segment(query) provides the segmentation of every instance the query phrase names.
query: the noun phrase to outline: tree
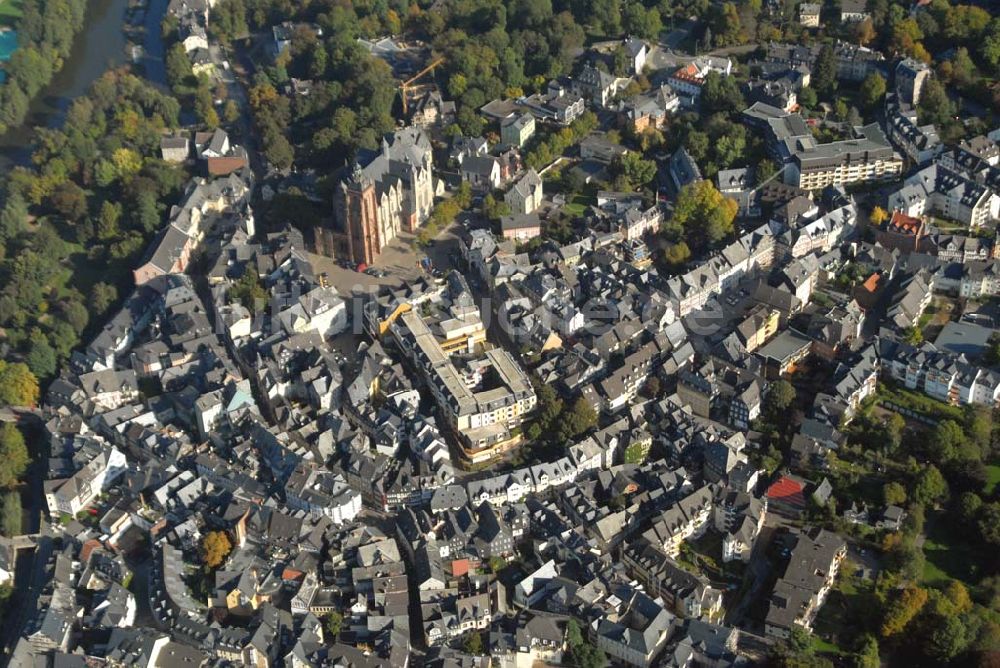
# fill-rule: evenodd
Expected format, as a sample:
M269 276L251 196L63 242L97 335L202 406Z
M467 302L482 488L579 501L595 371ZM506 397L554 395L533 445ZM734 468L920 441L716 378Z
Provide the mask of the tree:
M935 615L935 622L929 635L925 636L927 653L932 657L944 663L949 662L964 650L970 640L966 634L966 626L962 619L955 615L939 616Z
M501 557L497 556L494 556L489 559L489 563L490 571L495 575L499 573L503 570L506 565L506 561Z
M31 371L36 377L43 378L48 378L54 375L57 368L57 360L55 351L47 339L43 337L37 337L32 339L29 351L25 359Z
M335 610L331 610L324 619L324 628L330 635L330 640L335 642L338 637L342 627L343 621L343 615L339 612Z
M239 303L256 315L267 303L268 294L256 274L248 269L244 271L243 275L231 285L228 295L231 301Z
M0 406L33 406L37 404L39 397L39 390L38 381L25 363L10 363L0 360Z
M173 90L177 92L188 86L193 75L191 63L182 43L175 42L167 52L165 60L165 67L167 80Z
M963 89L971 87L977 83L978 77L978 73L975 64L972 60L966 47L960 47L956 52L955 56L950 62L952 73L952 80L958 87Z
M955 509L961 523L967 527L975 528L977 525L976 521L979 513L983 505L983 501L979 495L968 490L960 495L956 504Z
M715 44L722 46L736 45L745 41L745 34L742 29L740 16L735 4L731 2L725 2L720 6L716 5L713 18L712 27L715 32Z
M14 237L22 231L27 220L29 213L27 205L20 194L14 193L7 197L0 215L0 241L5 241Z
M964 429L957 422L950 420L944 420L936 426L931 437L927 443L927 453L937 463L943 463L956 458L964 446L966 439Z
M873 23L872 18L866 18L862 21L857 23L855 27L855 38L859 45L865 46L872 42L877 36Z
M583 644L584 640L580 626L576 619L571 618L567 623L565 633L565 638L567 646L571 650Z
M796 624L792 626L789 638L789 644L792 650L797 654L811 654L812 642L812 636L810 632L800 625Z
M489 220L494 221L498 221L505 216L510 215L511 211L509 205L505 201L496 199L492 194L487 194L484 198L482 204L482 215ZM456 207L455 213L447 216L448 220L443 224L449 224L458 212Z
M882 637L889 637L895 635L905 629L918 613L922 610L928 599L928 592L924 589L914 586L910 586L894 594L883 615L883 620L880 630Z
M991 502L993 503L984 504L980 512L978 523L979 530L983 541L995 549L1000 548L1000 502Z
M972 609L972 602L968 590L962 582L953 579L948 582L943 592L944 597L951 605L955 613L965 613Z
M202 123L210 128L216 128L219 124L219 120L215 105L213 94L207 82L202 82L199 86L195 93L194 105L195 113L198 118Z
M11 489L17 485L21 477L29 464L30 458L23 436L16 426L10 423L4 423L0 428L0 488Z
M872 210L869 218L871 223L876 226L881 226L885 221L889 219L889 215L887 211L880 206L876 205Z
M994 426L992 411L987 407L969 405L966 410L965 428L967 439L977 445L983 453L983 459L988 458L988 452L992 442L992 434Z
M769 383L765 397L765 409L771 420L775 420L785 413L796 399L796 391L790 382L784 379Z
M615 159L611 166L612 172L615 176L615 184L617 189L631 191L646 185L656 176L656 164L651 160L644 159L636 152L631 151Z
M692 254L687 244L683 241L671 244L664 250L664 260L673 270L680 270L690 259Z
M566 643L571 664L579 668L603 668L608 665L607 658L603 651L593 645L584 637L577 621L571 618L567 623L566 630Z
M724 76L713 70L708 73L705 78L700 99L702 113L707 115L718 112L731 113L741 111L746 105L737 83L735 77Z
M13 491L9 491L3 494L2 502L0 500L0 533L8 538L22 534L22 527L23 513L20 493Z
M65 181L56 187L50 198L50 203L55 210L69 220L75 222L84 216L87 211L87 201L85 191L72 181Z
M240 118L240 110L238 105L234 100L230 99L225 102L223 109L223 120L228 124L234 124Z
M834 105L834 115L837 120L846 121L849 113L849 108L845 98L839 98Z
M984 59L991 69L994 75L1000 75L1000 21L995 20L991 23L988 34L985 37L980 46L980 52Z
M278 169L287 169L294 163L294 149L286 137L282 133L275 131L270 132L265 132L263 137L264 147L264 154L268 161Z
M142 167L142 157L136 150L123 147L115 150L112 154L112 161L117 177L123 181L126 181L139 172Z
M891 453L896 451L901 443L902 435L906 425L905 420L897 413L891 413L886 419L883 425L884 438L883 449Z
M482 655L485 652L481 633L477 631L473 631L464 638L462 647L465 653L476 656Z
M924 505L931 505L943 500L948 496L948 486L942 475L937 467L932 464L923 468L918 476L913 489L913 497L915 501Z
M765 159L758 162L755 170L756 178L756 184L759 185L763 184L772 178L777 173L778 169L773 160Z
M835 52L831 45L825 44L821 49L817 57L811 80L811 86L821 95L828 96L836 90L837 84L836 73L837 75L837 64Z
M157 204L156 194L151 192L143 191L137 195L135 208L131 213L133 224L139 229L147 233L151 232L159 226L160 220L160 216Z
M855 657L854 664L855 668L880 668L881 662L879 652L879 646L876 638L870 634L866 634L863 638L859 649Z
M55 321L48 335L48 339L56 353L57 358L64 358L69 356L74 346L78 343L79 339L76 332L69 323L61 321Z
M98 239L104 242L115 241L120 235L120 230L119 223L122 213L122 204L116 203L105 200L102 204L98 216L96 231Z
M559 432L560 436L559 440L564 441L575 438L594 428L597 424L597 413L587 400L581 396L576 399L568 411L564 413L560 420Z
M899 482L891 482L883 485L883 502L888 505L893 505L902 506L906 501L907 497L905 488Z
M944 86L937 78L931 77L926 80L922 88L918 107L919 123L924 124L932 124L943 126L951 122L957 111L954 102L950 99Z
M861 86L861 99L866 108L870 110L875 109L882 101L886 93L886 81L878 72L873 72L866 77Z
M224 563L230 552L232 547L228 534L224 531L210 531L204 537L201 544L203 562L207 568L214 569Z
M800 105L808 109L814 109L818 103L818 97L815 88L809 86L801 89L797 98Z
M65 320L73 329L78 334L82 333L89 322L89 313L86 307L79 301L72 299L62 303L60 307L62 315Z
M922 329L917 326L912 326L903 331L903 339L908 343L915 346L921 344L924 339Z
M539 406L538 419L544 429L548 429L563 411L563 401L558 396L553 388L547 384L539 384L536 389L538 408Z
M116 302L118 297L116 288L111 284L104 282L98 282L92 287L90 297L90 303L96 313L103 314L110 306Z
M609 36L614 36L620 34L621 30L621 0L594 0L590 5L593 24L598 28L602 30L604 35Z
M731 233L738 208L737 201L723 197L710 180L701 180L684 186L679 193L671 222L685 231L686 239L689 245L714 244ZM691 244L692 240L703 240L701 244Z
M655 7L647 9L640 3L629 3L625 10L623 18L623 26L626 33L637 35L646 39L656 39L663 28L660 11Z

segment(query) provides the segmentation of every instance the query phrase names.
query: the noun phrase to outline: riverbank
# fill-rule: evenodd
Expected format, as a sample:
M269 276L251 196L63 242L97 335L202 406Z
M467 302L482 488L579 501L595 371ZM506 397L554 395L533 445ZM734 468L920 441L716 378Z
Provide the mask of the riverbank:
M150 0L141 15L140 26L126 23L130 0L90 0L83 28L77 36L63 67L32 101L25 122L0 136L0 170L5 172L15 166L29 164L35 135L35 129L40 127L53 128L61 126L72 100L86 93L92 84L108 69L120 66L129 61L128 54L129 38L141 40L143 55L136 72L159 87L165 86L164 49L159 27L169 0Z

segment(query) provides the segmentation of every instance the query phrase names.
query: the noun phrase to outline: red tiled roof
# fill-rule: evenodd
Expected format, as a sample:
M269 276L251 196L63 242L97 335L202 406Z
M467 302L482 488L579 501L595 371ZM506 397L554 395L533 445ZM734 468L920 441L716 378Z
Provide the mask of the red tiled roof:
M89 557L93 550L103 547L102 543L98 540L92 539L84 543L81 549L80 558L81 563L87 563Z
M704 80L699 77L698 74L699 70L692 62L675 71L673 77L679 80L689 82L700 86L704 84Z
M922 220L918 217L913 217L905 214L899 210L894 211L889 224L889 229L897 233L913 235L918 235L922 227Z
M452 560L452 577L459 577L468 573L470 569L469 559Z
M877 272L868 277L863 284L863 288L869 292L873 293L877 291L881 276Z
M787 476L783 476L772 484L767 491L767 496L770 501L796 506L805 506L804 487L803 483Z
M241 156L231 156L227 157L212 157L207 159L207 169L210 175L217 176L225 176L247 165L246 159Z

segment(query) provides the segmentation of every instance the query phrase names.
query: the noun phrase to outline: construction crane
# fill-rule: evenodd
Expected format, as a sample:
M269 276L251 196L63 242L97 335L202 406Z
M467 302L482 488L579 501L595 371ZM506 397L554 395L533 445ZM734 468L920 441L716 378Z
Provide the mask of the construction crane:
M411 87L413 83L427 74L433 71L438 66L444 62L444 57L438 57L432 62L412 77L401 83L400 88L402 103L402 109L404 116L408 113L408 109L407 92Z

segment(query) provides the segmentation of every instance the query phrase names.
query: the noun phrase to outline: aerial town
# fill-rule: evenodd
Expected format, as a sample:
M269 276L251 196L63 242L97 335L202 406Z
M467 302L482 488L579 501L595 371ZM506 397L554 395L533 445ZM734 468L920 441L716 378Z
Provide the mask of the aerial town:
M0 664L20 668L606 668L1000 667L1000 8L988 0L591 0L399 0L377 3L324 0L113 0L100 12L84 0L0 0L0 460Z

